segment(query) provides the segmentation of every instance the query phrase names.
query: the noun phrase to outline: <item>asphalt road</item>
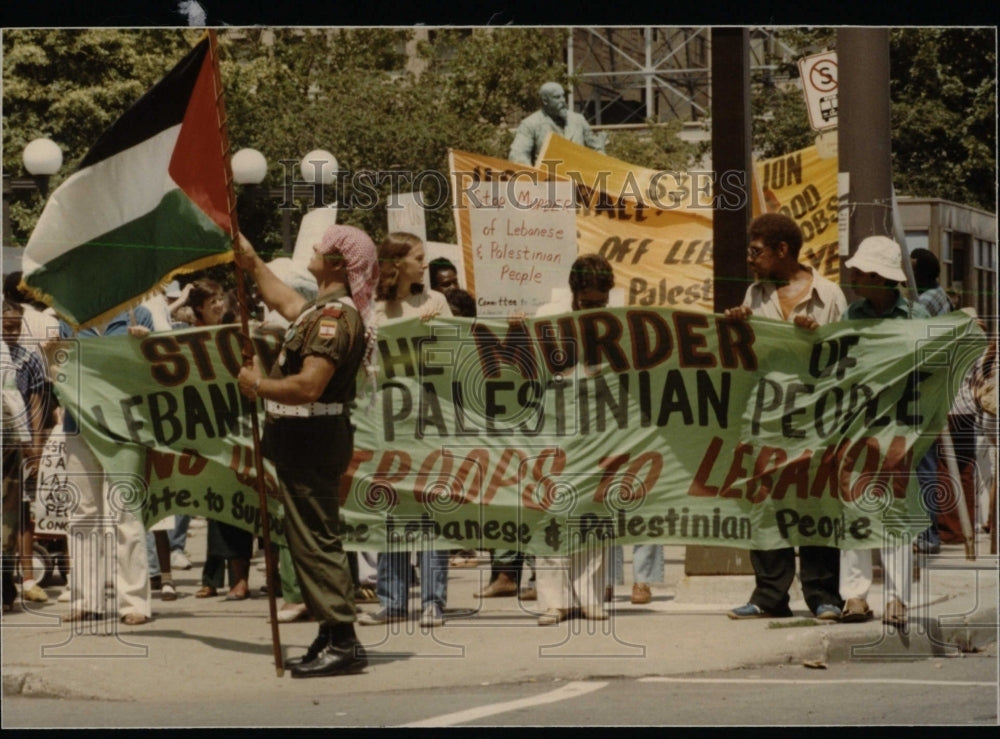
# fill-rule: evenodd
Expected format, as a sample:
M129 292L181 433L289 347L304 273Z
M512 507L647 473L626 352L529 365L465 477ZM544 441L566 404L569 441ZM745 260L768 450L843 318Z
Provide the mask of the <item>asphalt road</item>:
M350 678L314 680L308 695L257 694L238 701L171 701L169 685L164 685L163 696L151 696L144 703L12 697L4 700L3 728L168 727L338 727L431 727L684 726L692 727L937 725L994 728L998 722L998 666L995 644L984 652L957 657L886 661L856 660L809 667L800 664L662 677L593 679L584 681L550 681L492 684L487 680L459 689L415 689L395 692L352 692Z

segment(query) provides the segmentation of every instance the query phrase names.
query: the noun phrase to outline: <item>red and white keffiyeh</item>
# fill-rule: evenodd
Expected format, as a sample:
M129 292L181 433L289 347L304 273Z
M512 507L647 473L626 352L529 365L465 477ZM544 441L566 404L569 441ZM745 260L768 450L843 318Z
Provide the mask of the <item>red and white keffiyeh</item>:
M349 287L352 300L361 316L364 325L366 339L365 368L373 389L375 388L378 364L377 343L377 325L373 297L379 277L377 252L375 244L363 230L348 225L336 224L327 228L322 237L319 251L323 254L340 253L345 261Z

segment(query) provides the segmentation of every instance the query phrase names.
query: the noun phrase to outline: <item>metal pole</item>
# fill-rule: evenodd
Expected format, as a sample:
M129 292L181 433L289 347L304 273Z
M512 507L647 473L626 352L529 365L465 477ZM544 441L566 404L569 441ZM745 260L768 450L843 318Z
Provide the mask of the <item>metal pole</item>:
M9 182L10 178L6 174L3 178L2 207L2 217L3 221L2 232L2 242L3 248L8 248L12 246L12 227L10 222L9 201L8 194L11 188Z
M646 116L647 120L653 119L655 115L654 110L655 107L653 93L653 70L652 47L652 39L653 29L647 25L644 30L645 54L645 67L644 71L645 83L645 96Z
M894 231L892 209L891 125L889 87L889 30L885 28L846 27L837 30L838 92L838 144L839 172L849 174L848 221L848 239L850 254L854 253L859 242L870 235L892 236ZM846 270L841 259L841 286L850 293Z
M715 182L719 183L723 172L738 172L744 179L743 202L736 206L722 202L722 195L717 193L713 212L714 312L721 313L726 309L741 304L748 284L746 241L752 210L751 185L753 178L750 125L749 32L747 28L727 28L712 28L711 37L711 61L712 159ZM708 547L695 545L685 547L685 575L730 575L749 574L753 572L747 550L733 547Z
M744 195L742 207L734 207L722 203L721 195L717 195L713 218L714 306L716 314L741 304L748 284L747 262L745 255L747 233L752 213L751 184L753 177L750 124L749 32L747 28L726 28L712 28L711 38L712 90L712 160L716 183L725 172L738 172L744 179Z
M251 425L259 506L261 514L261 531L264 541L265 569L271 629L272 649L277 677L283 677L284 665L281 655L280 637L278 629L275 584L272 580L274 554L271 540L267 501L265 475L261 445L257 401L251 405ZM233 177L231 167L227 124L222 93L221 75L218 62L217 38L213 28L208 31L213 62L218 115L223 147L222 154L226 172L229 200L230 230L234 251L237 247L239 232ZM238 299L243 334L246 339L242 346L244 366L252 365L253 349L250 340L247 299L243 271L234 259Z

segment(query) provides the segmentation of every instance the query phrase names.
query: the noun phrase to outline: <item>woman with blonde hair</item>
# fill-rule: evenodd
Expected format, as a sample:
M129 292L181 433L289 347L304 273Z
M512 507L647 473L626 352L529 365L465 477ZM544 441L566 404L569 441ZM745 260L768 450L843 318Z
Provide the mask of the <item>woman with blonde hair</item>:
M380 276L377 288L375 305L377 325L382 326L388 321L407 318L419 318L425 321L438 316L452 317L452 311L443 293L424 288L424 273L427 269L423 242L415 235L403 232L389 233L378 247ZM357 622L365 626L405 620L408 612L408 575L411 571L409 551L398 552L380 552L377 561L377 593L382 605L379 613L362 613ZM446 602L449 552L445 550L420 551L421 625L428 627L440 626L444 623L443 609Z

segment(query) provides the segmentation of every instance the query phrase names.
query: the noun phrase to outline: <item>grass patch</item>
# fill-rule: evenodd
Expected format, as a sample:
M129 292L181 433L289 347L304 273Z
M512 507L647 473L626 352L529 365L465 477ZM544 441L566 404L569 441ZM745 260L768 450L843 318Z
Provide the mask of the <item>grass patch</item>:
M769 623L768 628L774 629L805 627L811 627L820 625L819 620L803 618L792 621L783 622L773 621Z

